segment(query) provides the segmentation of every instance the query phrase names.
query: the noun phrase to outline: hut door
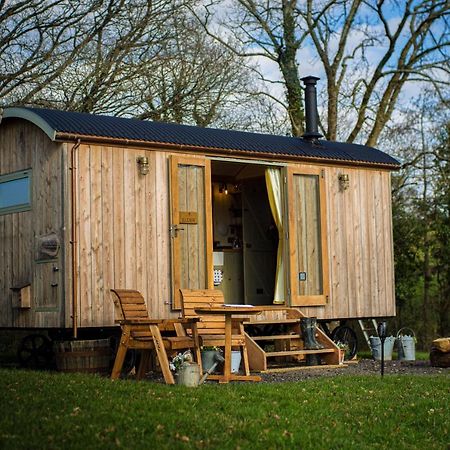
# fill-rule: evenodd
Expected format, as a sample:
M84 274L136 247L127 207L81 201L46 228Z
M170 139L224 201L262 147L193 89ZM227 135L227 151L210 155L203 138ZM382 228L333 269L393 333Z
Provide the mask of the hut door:
M288 168L289 228L290 268L290 282L291 306L310 306L326 304L329 291L328 268L328 257L326 233L326 213L324 175L322 169L303 168L305 169Z
M172 278L173 308L178 310L181 306L179 289L213 289L212 236L211 178L210 171L210 161L204 158L195 158L172 156L170 173L171 179L171 220L170 231L172 246Z

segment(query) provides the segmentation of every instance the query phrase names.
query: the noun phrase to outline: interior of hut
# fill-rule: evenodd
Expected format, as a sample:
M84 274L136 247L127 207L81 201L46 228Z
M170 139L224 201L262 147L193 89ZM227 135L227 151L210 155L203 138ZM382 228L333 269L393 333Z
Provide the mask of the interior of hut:
M214 283L217 288L223 291L226 303L234 304L273 305L274 297L278 242L278 229L271 210L265 172L268 167L258 164L248 164L225 161L212 161L211 168L212 178Z

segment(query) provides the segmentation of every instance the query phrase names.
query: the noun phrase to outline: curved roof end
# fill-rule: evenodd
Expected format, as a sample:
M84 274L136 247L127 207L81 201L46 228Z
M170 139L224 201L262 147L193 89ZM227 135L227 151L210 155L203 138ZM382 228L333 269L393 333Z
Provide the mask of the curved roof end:
M5 109L1 115L0 121L4 118L20 118L28 121L32 123L38 127L54 142L56 138L56 130L49 125L44 119L34 112L26 108L16 107L11 107Z

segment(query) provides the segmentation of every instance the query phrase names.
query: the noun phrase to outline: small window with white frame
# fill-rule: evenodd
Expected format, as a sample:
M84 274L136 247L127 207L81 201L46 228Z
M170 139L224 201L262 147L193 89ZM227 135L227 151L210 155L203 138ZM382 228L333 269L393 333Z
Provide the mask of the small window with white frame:
M0 175L0 215L18 212L26 211L31 209L31 170L24 170L22 171L16 172L4 175Z

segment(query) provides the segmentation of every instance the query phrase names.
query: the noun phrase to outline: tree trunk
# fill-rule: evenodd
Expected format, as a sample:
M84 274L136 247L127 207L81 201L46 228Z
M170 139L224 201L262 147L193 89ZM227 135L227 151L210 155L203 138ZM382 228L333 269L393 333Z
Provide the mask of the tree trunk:
M294 136L300 137L304 132L304 120L303 97L303 92L301 87L297 69L295 62L295 53L293 58L291 58L284 53L280 58L280 66L285 81L286 89L286 95L288 107L288 113L291 125L293 137Z
M295 1L283 0L283 4L282 8L283 14L283 28L284 46L280 46L277 51L279 59L279 64L285 83L289 117L293 136L301 136L304 132L304 120L303 95L296 62L296 56L298 48L298 43L295 36L296 30L296 22L294 18L294 9Z
M328 110L327 125L326 138L332 141L336 141L337 137L337 128L338 106L338 89L336 85L335 78L335 74L327 74L328 103Z

